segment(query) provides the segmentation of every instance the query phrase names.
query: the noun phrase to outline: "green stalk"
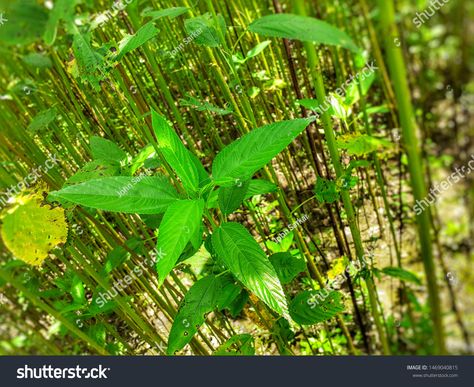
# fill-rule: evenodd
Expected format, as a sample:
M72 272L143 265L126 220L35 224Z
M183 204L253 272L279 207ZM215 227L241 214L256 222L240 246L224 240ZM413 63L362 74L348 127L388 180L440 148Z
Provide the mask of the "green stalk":
M401 48L394 43L400 38L395 21L394 5L392 0L377 0L379 10L382 33L385 38L385 48L388 65L398 105L399 117L402 130L402 135L408 158L408 165L414 201L423 200L427 195L427 190L424 178L422 160L420 155L417 134L418 130L416 122L409 89L405 64ZM434 353L441 354L446 353L445 341L440 300L437 282L436 270L433 256L430 211L426 209L416 216L420 246L428 287L428 294L431 316L433 322L434 338Z
M348 190L341 190L341 196L355 247L357 257L362 264L364 260L364 251L360 231L357 224L354 210ZM322 115L323 127L330 156L337 178L343 177L344 171L342 166L330 115L325 111ZM323 78L319 70L320 66L315 48L312 43L303 43L308 57L308 61L312 77L317 98L320 102L326 100L326 93ZM384 355L390 354L390 351L380 312L376 300L376 292L372 277L366 280L368 293L374 320L377 330ZM294 0L294 7L297 14L306 15L304 0Z

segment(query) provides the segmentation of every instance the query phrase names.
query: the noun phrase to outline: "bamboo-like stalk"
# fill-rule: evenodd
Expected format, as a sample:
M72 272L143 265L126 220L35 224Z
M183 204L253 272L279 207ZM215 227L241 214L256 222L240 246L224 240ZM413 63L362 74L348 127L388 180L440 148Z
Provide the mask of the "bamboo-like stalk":
M401 48L395 43L401 39L395 22L394 4L392 0L377 0L380 16L381 33L385 38L384 48L398 106L398 112L402 130L402 135L409 162L408 168L410 173L411 185L415 202L423 200L427 195L427 191L417 136L418 131L410 95L404 58ZM446 354L445 340L439 292L437 282L436 268L433 256L430 212L429 208L416 215L419 240L428 287L429 302L434 331L434 354Z
M339 151L336 144L336 140L329 113L325 110L322 114L323 127L332 164L337 178L343 177L344 171L340 159ZM353 239L357 257L362 264L365 256L360 231L357 225L354 211L349 192L346 190L341 190L341 196L347 216L349 225ZM376 292L372 277L366 280L370 303L382 350L384 354L389 354L390 350L385 330L383 326L381 314L376 301ZM319 63L317 54L314 46L310 43L304 43L311 74L313 78L316 95L319 101L323 101L327 98L323 79L319 70ZM305 5L303 0L293 0L293 4L296 12L301 15L306 15Z

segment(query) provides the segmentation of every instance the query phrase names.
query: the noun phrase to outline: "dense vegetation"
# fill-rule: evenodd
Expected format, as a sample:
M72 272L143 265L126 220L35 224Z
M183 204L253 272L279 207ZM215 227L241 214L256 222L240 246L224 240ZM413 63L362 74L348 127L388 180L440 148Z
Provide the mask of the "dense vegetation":
M125 0L0 0L0 181L1 187L0 354L166 354L221 355L450 354L473 353L470 336L474 328L473 277L474 243L474 157L470 50L472 1L456 0L440 3L381 0L197 0Z

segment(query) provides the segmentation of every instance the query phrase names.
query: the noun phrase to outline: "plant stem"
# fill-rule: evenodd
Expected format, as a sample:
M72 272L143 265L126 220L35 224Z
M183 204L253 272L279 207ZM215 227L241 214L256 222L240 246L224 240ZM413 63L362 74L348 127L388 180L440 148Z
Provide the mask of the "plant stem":
M418 131L409 89L405 64L401 48L396 42L400 42L400 38L395 21L394 5L392 0L376 0L379 8L381 30L385 40L385 48L388 65L398 105L398 112L402 130L402 136L408 158L408 165L413 195L416 202L423 200L427 195L427 190L424 178L422 161L419 150L417 135ZM431 316L433 322L434 338L434 354L446 354L444 331L435 265L433 257L430 212L427 208L416 216L420 246L428 287L428 294Z

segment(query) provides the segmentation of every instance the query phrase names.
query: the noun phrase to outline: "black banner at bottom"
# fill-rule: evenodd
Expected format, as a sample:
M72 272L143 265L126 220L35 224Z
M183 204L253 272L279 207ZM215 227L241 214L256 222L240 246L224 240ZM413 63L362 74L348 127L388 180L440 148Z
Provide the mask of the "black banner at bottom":
M474 386L474 357L458 356L416 357L412 356L370 357L354 357L350 356L332 357L95 357L55 357L41 356L35 357L19 356L17 357L0 357L0 383L1 387L24 386L111 386L115 387L145 385L160 386L191 386L195 385L208 387L221 386L302 386L360 386L369 387L454 386L469 387Z

